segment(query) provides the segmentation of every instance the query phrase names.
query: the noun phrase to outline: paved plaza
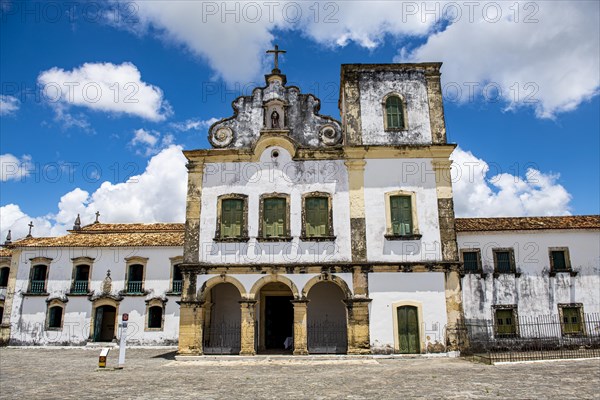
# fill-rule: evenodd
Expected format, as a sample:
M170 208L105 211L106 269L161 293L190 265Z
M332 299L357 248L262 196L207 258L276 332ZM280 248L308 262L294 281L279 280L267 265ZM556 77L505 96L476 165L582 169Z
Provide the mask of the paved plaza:
M126 369L114 371L96 371L99 349L65 348L1 348L0 353L0 398L5 399L81 399L85 398L160 399L188 398L201 399L283 399L480 399L557 399L561 398L600 399L600 360L573 360L489 366L454 358L416 358L406 359L310 357L304 358L258 356L252 359L231 357L209 358L189 362L175 361L173 349L128 349ZM117 364L118 349L112 349L108 361L109 367Z

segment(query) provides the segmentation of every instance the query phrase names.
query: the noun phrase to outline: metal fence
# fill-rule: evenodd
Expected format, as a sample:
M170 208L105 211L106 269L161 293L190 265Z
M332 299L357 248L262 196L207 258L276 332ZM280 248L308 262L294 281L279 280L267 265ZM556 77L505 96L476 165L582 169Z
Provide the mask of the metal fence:
M241 347L241 327L239 322L231 321L223 321L219 322L213 323L204 330L203 349L205 354L239 354Z
M312 354L343 354L347 352L347 328L346 323L330 321L327 319L319 321L312 321L307 326L308 351Z
M600 314L596 313L584 314L582 320L576 327L569 323L561 320L559 315L552 315L529 317L519 317L515 324L514 333L506 334L506 329L501 329L491 320L464 320L458 326L461 354L471 358L486 362L507 362L535 360L600 357Z

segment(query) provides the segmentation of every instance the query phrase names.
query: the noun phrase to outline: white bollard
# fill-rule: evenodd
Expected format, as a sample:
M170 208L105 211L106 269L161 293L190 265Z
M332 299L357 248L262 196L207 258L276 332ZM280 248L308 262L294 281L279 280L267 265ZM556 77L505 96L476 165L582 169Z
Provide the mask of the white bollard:
M124 368L125 364L126 345L126 341L128 320L128 314L124 313L122 317L121 334L119 344L119 353L118 368L120 369Z

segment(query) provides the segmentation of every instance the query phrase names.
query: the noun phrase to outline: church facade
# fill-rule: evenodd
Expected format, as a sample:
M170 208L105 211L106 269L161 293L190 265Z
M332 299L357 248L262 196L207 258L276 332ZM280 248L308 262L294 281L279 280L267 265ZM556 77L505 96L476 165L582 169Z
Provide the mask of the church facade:
M111 341L117 334L122 313L130 314L130 342L137 344L177 344L181 355L291 352L296 355L324 353L366 354L447 352L459 350L458 325L466 319L516 320L516 315L555 314L574 316L599 312L600 224L599 216L455 220L449 158L456 145L447 143L440 80L440 63L342 65L339 104L341 121L319 114L319 99L288 84L277 65L265 78L266 84L232 102L233 115L212 125L209 130L210 149L183 151L188 161L188 187L185 224L77 224L67 236L55 238L27 238L9 244L0 256L0 266L6 267L6 289L0 293L2 340L15 344L84 344L90 341Z

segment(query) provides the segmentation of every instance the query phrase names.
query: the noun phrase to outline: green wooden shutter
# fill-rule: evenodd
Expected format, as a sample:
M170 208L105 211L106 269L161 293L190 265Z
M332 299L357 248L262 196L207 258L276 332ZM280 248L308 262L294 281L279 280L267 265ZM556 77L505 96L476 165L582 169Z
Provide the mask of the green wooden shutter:
M286 199L282 198L272 198L264 200L263 211L263 236L270 237L284 236L286 230L285 222L286 224Z
M513 318L513 311L509 309L507 310L496 310L496 323L497 331L498 335L512 335L516 333L516 329L515 322Z
M463 252L464 270L467 271L473 272L478 270L478 267L477 252L472 251L470 252L465 252L467 251Z
M324 197L310 197L305 199L305 203L306 235L310 237L317 236L327 236L329 233L328 225L329 227L328 219L329 210L328 207L328 198Z
M497 268L497 272L502 273L510 273L511 271L510 252L506 251L497 251L496 254Z
M580 319L580 312L578 308L574 307L568 308L562 308L563 314L563 325L564 333L571 334L578 333L582 333L582 327Z
M567 269L565 257L565 252L563 251L552 251L553 266L554 270L558 271L565 270Z
M240 199L227 199L222 201L221 218L221 237L242 237L243 222L243 209L244 201Z
M391 216L392 230L394 235L411 235L413 231L411 197L409 196L392 196L390 199Z
M403 128L403 116L402 103L400 98L396 96L390 96L386 101L386 108L387 128L395 129L399 129Z

